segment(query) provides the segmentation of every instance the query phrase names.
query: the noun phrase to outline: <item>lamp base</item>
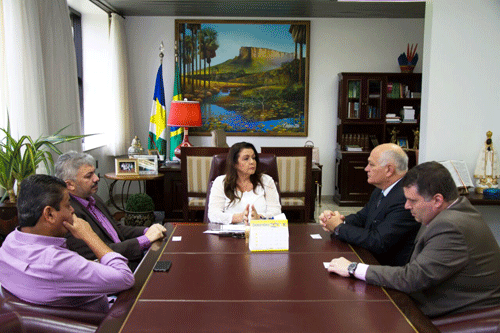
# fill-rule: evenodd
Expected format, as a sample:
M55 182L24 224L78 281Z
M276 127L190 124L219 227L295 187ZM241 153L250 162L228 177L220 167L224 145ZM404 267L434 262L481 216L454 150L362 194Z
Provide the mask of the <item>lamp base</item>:
M180 145L176 147L174 151L175 156L180 160L181 156L181 147L189 147L194 146L189 142L188 133L188 127L184 127L184 135L183 140Z

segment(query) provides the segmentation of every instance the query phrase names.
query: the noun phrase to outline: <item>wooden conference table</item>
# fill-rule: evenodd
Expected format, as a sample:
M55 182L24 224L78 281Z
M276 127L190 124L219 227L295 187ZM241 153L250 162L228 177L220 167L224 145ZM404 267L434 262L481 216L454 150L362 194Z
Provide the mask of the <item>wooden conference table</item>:
M120 294L115 305L96 332L342 332L438 332L428 318L424 316L407 295L396 291L369 285L362 281L329 274L322 264L342 255L350 260L376 264L375 259L366 250L352 247L340 241L331 241L329 235L317 224L290 224L289 252L249 252L246 240L202 233L208 226L201 224L167 224L169 238L161 243L155 242L136 272L136 285L131 289ZM172 260L172 266L169 272L150 272L156 260ZM320 234L322 239L313 239L310 234ZM175 236L181 236L181 241L172 241Z

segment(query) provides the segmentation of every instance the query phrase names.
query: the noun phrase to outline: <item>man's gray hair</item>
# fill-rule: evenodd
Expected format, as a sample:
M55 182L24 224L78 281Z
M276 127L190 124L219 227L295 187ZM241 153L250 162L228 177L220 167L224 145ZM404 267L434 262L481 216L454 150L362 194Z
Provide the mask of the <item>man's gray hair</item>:
M408 170L408 157L404 151L402 150L391 149L387 149L381 153L379 160L380 165L384 166L390 163L394 164L395 168L398 173L406 173Z
M89 154L85 153L79 153L75 151L69 151L59 156L59 157L55 164L55 176L63 180L63 181L70 180L76 180L76 177L81 166L88 165L95 166L95 161L94 157Z

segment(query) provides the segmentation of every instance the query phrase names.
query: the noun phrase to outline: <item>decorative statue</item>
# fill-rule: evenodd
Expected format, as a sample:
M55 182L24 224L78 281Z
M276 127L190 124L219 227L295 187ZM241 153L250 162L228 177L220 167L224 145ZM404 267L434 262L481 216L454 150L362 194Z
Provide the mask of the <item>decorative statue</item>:
M389 132L391 135L390 143L392 143L396 144L397 142L397 141L396 137L399 132L399 130L396 130L395 126L392 130L392 131Z
M413 149L419 149L419 131L420 130L417 129L413 130L414 136L414 142Z
M476 193L482 193L484 189L489 188L498 188L498 179L500 176L500 170L498 162L498 157L494 149L491 137L493 132L489 131L486 134L487 138L479 156L477 162L474 174L474 178L476 179Z
M133 155L142 155L144 151L141 144L140 140L137 135L132 139L131 145L128 149L128 154L129 158L132 158Z

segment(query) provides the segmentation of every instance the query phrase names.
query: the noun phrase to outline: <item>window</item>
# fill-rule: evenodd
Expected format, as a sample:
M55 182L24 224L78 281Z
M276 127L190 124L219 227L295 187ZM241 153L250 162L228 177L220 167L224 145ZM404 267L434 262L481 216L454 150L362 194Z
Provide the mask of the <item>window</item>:
M84 133L84 108L83 97L84 99L83 90L83 72L82 49L82 37L81 18L81 14L75 10L69 7L70 14L70 18L75 48L77 67L78 84L79 96L80 112L81 126L81 132Z

